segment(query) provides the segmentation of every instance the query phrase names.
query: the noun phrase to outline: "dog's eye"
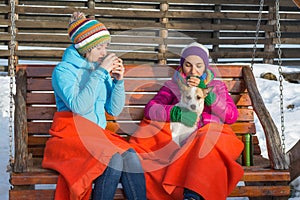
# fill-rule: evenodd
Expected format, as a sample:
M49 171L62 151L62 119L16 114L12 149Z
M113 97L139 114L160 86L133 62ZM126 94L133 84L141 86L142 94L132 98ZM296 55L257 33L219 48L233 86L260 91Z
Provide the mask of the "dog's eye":
M192 99L191 96L186 96L186 97L187 100L191 100Z
M200 100L201 98L202 97L197 95L197 100Z

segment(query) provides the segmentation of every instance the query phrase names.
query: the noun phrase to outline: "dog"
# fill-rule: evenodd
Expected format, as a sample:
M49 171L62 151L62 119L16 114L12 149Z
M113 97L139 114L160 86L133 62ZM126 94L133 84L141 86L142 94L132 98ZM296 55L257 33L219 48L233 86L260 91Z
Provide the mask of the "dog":
M182 146L187 138L196 130L198 129L198 123L199 121L204 108L204 100L207 95L212 89L212 87L204 88L206 89L195 87L190 87L181 81L178 81L178 85L180 90L181 95L180 100L176 105L177 106L188 109L189 111L196 112L198 117L197 118L195 125L193 127L189 127L179 122L171 122L170 126L172 133L172 140L180 146Z

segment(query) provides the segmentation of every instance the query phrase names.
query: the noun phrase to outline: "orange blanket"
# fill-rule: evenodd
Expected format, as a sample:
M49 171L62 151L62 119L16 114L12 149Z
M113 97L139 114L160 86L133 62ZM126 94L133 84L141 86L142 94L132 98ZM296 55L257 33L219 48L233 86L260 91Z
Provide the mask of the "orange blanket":
M60 175L58 179L55 196L55 200L88 200L91 194L92 184L93 180L103 173L112 156L117 152L122 153L129 148L129 144L125 140L115 133L102 129L96 124L78 115L76 115L70 112L57 112L54 117L52 126L49 132L53 136L47 141L42 166L45 168L49 168L58 171Z
M229 126L213 123L205 126L193 133L182 147L177 146L172 140L170 128L170 123L160 122L156 122L144 119L135 134L130 139L131 144L141 156L146 178L147 194L148 199L153 200L161 199L165 200L178 199L183 199L183 188L188 188L200 194L207 200L220 200L225 199L229 195L243 175L243 168L235 161L239 156L243 148L243 144L236 136Z

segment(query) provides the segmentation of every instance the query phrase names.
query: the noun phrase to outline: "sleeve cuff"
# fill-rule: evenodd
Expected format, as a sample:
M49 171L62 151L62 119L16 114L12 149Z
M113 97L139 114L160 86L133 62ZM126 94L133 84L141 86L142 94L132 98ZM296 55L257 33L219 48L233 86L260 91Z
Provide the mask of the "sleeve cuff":
M123 79L121 80L113 79L113 82L117 85L124 84L124 80Z

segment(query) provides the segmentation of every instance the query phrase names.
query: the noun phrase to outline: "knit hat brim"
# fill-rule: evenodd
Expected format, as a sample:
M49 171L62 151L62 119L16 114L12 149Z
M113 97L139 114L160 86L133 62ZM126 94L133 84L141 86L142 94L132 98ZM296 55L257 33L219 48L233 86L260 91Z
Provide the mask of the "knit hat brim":
M180 67L181 65L182 67L185 60L188 56L195 55L200 57L203 61L206 67L210 66L209 65L209 52L207 48L201 44L194 42L184 48L181 53L180 63Z

